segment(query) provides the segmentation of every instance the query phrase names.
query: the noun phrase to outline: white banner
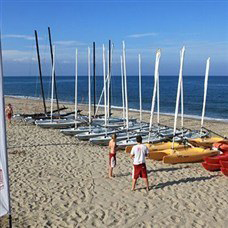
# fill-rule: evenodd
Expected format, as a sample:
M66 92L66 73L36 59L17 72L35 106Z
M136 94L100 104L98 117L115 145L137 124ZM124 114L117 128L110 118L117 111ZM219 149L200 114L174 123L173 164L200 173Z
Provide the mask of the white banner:
M6 135L5 114L4 105L3 84L3 76L2 57L1 40L0 41L0 217L8 213L10 214L9 195L9 190L8 183L9 185L8 168L7 150L6 143ZM0 38L1 39L1 35Z

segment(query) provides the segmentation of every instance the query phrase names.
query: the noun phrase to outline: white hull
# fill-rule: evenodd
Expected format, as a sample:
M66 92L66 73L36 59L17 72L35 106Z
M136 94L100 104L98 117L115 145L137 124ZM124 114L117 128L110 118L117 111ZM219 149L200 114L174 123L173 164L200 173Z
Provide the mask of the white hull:
M83 123L82 121L69 120L65 119L57 119L51 120L47 119L49 120L39 120L35 121L35 124L40 127L45 128L50 128L59 129L68 128L74 126L76 125L74 124L78 124L79 125Z
M122 141L127 139L131 139L134 138L139 135L143 136L148 135L149 131L148 127L145 125L141 127L143 128L141 129L139 129L139 125L136 129L136 127L130 128L128 134L126 132L118 133L117 132L117 136L116 140L117 142ZM92 144L103 145L108 145L109 141L111 140L111 136L109 135L106 135L98 137L94 138L91 138L90 141ZM160 130L167 130L167 127L160 127ZM153 130L155 133L158 129L156 126Z
M136 122L130 122L129 125L129 129L139 129L140 127L143 129L148 128L149 130L149 125L146 123L141 124L141 127L140 124ZM108 123L106 126L108 128L115 128L113 129L121 127L125 127L125 122L118 122L114 123ZM102 125L103 126L104 128L104 125Z
M111 135L106 135L102 136L94 138L90 138L90 141L92 144L103 145L105 146L109 144L109 142L111 139ZM117 133L117 136L116 141L118 142L123 140L128 139L134 138L139 135L143 135L143 133L139 132L129 132L128 134L125 132L121 133Z
M126 119L122 118L112 117L108 119L107 118L107 122L110 124L113 123L111 124L118 123L122 123L126 122ZM104 125L105 121L105 118L96 118L91 121L95 124ZM129 119L129 121L135 123L137 119L136 118L133 118Z
M168 129L163 131L158 134L156 133L152 133L150 139L147 134L147 136L142 136L142 143L156 143L161 142L167 140L170 136L170 140L172 138L173 134L173 129ZM131 139L129 140L124 140L119 142L118 144L118 148L123 149L125 149L126 146L132 146L137 144L136 139ZM200 132L197 133L196 131L194 132L190 132L185 130L184 133L183 138L188 139L186 138L196 137L200 135ZM180 141L183 139L180 137L175 137L175 141ZM177 129L176 134L180 134L183 132ZM203 133L202 137L204 135Z
M189 131L185 133L184 133L183 137L178 136L174 138L174 141L178 142L183 140L184 139L191 139L200 138L207 137L209 134L209 132L203 132L201 133L200 131L192 130L194 131Z
M150 138L147 137L149 136L142 136L142 143L148 143L148 141L152 143L157 143L162 141L163 139L164 141L164 138L156 135L157 134L152 134ZM128 139L121 141L118 143L117 144L118 148L121 149L125 149L126 146L132 146L137 144L135 137L134 139L129 139L128 141Z
M76 137L80 140L90 140L88 139L93 138L101 136L109 135L120 132L120 130L116 130L108 129L100 128L102 129L93 130L89 132L85 132L80 134L75 135L75 137ZM123 129L122 131L124 131Z
M89 126L91 127L87 126L83 126L85 127L72 128L64 129L60 130L60 132L66 135L76 135L82 133L87 132L91 130L94 130L98 128L97 126Z

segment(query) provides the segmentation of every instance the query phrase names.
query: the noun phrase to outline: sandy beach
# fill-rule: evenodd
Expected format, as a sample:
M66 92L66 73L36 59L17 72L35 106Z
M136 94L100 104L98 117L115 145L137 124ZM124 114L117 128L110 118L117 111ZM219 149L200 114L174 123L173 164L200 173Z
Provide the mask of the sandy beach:
M147 195L142 180L138 180L136 192L130 191L131 179L132 161L124 151L119 151L117 155L117 166L114 170L115 178L111 179L107 178L108 158L108 147L93 146L87 142L80 141L74 137L65 136L58 130L44 129L19 121L15 122L7 128L11 195L13 227L67 227L159 227L209 227L224 228L228 226L228 197L228 179L219 172L208 172L202 168L201 163L188 164L166 165L161 162L147 160L147 165L149 176L149 184L151 189ZM13 103L14 113L29 113L42 111L42 103L38 100L22 99L6 97L6 103ZM205 127L217 132L222 135L228 135L228 123L212 121L205 121ZM200 120L185 118L185 128L200 129ZM172 126L174 117L162 115L160 122L166 125ZM130 116L139 118L139 114L131 111ZM113 115L120 117L122 112L115 110ZM149 121L149 114L143 114L143 120ZM73 111L73 105L67 105L68 109ZM86 113L86 108L81 106L83 113ZM0 225L5 226L6 221L1 221Z

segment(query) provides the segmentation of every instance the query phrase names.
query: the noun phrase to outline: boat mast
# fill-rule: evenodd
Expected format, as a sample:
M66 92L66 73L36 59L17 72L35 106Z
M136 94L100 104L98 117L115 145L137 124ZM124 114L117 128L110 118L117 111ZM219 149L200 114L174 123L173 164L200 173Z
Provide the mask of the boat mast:
M90 73L90 49L88 46L88 91L89 105L89 126L91 126L91 88Z
M140 128L141 130L142 120L142 81L141 66L141 56L139 53L138 57L139 63L139 97L140 113Z
M124 88L124 79L123 64L123 58L124 57L120 56L121 68L121 77L122 91L122 99L123 113L123 120L125 120L126 119L125 114L125 103Z
M183 75L181 78L181 123L182 137L184 133L184 99L183 84Z
M78 111L77 113L78 107L77 107L78 105L78 99L77 95L78 91L78 51L76 47L75 58L75 129L77 126L77 115Z
M207 60L206 65L205 77L204 86L204 95L203 106L202 111L201 126L201 134L203 130L204 117L205 115L206 101L207 94L208 82L209 71L210 65L210 56Z
M159 71L157 74L157 120L158 130L159 132L160 120L160 90L159 86L160 88L159 83Z
M155 68L154 75L154 84L153 93L151 109L150 123L149 128L149 132L148 141L150 138L151 133L152 129L153 119L155 104L155 100L157 91L157 85L158 75L159 73L158 72L160 59L161 53L159 48L156 52Z
M179 106L179 102L181 89L182 79L183 66L184 60L185 46L181 49L180 54L180 65L179 76L177 92L176 103L175 111L174 126L173 137L172 150L174 147L174 138L176 133L177 121L178 112Z
M106 105L107 107L106 100L106 60L105 51L105 47L103 43L103 73L104 89L104 103L105 119L105 128L107 125L107 109Z
M47 115L46 105L45 100L44 91L42 77L41 63L40 60L39 48L38 39L37 31L35 29L34 33L35 31L35 34L36 47L37 53L38 65L39 71L40 83L41 89L41 93L43 101L44 111L45 115Z
M95 119L96 111L96 58L95 53L96 55L95 50L95 42L93 42L93 76L94 90L94 117Z
M60 118L59 102L58 101L57 89L56 78L55 71L54 73L54 82L55 94L57 106L58 114ZM49 26L48 28L49 39L50 49L51 56L52 66L53 64L53 53L52 46L51 31Z
M53 121L53 106L54 92L54 78L55 78L54 76L55 72L54 74L55 70L55 46L53 46L53 57L52 72L52 79L51 94L51 121Z
M111 115L111 73L112 57L112 47L111 40L109 40L109 55L108 70L108 115L109 119Z
M124 82L125 86L125 97L126 113L126 128L128 134L129 124L128 109L128 101L127 86L127 80L126 65L126 54L125 43L123 40L123 67L125 83Z
M110 101L109 97L110 98L109 94L110 84L109 69L109 59L107 59L107 76L106 74L107 79L106 90L106 95L104 92L104 96L106 96L107 102L106 108L107 116L107 122L109 122L109 117L110 119L109 113ZM108 58L109 54L108 50L107 53L106 57Z

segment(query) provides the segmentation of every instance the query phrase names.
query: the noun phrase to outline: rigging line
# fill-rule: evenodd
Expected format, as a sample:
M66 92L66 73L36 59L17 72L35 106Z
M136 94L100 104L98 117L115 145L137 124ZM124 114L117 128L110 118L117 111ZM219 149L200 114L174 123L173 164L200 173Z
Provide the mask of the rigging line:
M96 108L96 116L98 112L98 111L102 98L104 94L104 88L103 88L100 96L99 101ZM106 75L106 84L108 82L108 78ZM112 76L111 75L111 77L112 77Z

